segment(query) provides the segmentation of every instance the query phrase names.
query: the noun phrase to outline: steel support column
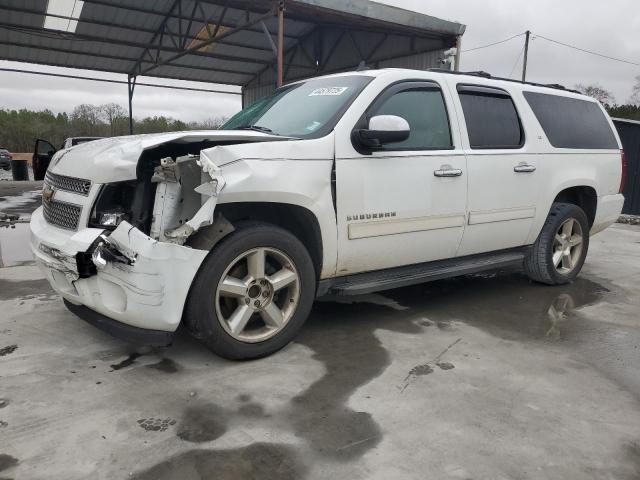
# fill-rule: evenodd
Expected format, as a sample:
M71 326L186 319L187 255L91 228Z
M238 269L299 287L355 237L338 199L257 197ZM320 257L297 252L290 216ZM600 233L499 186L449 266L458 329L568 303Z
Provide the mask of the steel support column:
M282 86L283 82L284 62L284 2L280 1L278 8L278 34L277 57L277 85L278 87Z
M458 35L456 38L456 42L455 44L456 50L453 70L456 71L460 71L461 53L462 35Z
M136 81L136 77L131 75L127 75L128 101L129 125L129 134L133 136L134 130L133 125L132 102L133 95L135 87Z

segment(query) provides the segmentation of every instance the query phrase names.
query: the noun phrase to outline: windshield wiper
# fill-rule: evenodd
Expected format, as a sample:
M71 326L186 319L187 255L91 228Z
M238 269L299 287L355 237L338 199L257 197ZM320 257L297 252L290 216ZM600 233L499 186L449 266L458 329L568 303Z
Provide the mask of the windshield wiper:
M241 130L250 130L257 131L265 133L275 133L270 128L262 126L256 125L248 125L250 126L239 127L236 129Z

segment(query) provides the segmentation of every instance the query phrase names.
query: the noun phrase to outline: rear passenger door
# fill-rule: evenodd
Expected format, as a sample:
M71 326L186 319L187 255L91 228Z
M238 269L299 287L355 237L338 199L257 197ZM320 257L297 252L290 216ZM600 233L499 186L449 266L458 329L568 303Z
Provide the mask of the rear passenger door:
M505 249L525 244L535 216L540 177L536 172L537 166L536 156L529 152L521 112L508 91L490 86L456 83L454 95L459 115L465 153L467 157L468 185L468 211L467 224L458 254L460 256Z

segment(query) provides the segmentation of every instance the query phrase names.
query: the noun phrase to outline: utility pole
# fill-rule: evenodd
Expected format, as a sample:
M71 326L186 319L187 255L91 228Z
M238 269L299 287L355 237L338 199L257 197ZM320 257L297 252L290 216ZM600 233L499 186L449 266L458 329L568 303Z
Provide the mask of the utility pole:
M522 76L522 82L526 81L527 66L528 58L529 43L531 31L527 30L526 33L524 51L523 67Z

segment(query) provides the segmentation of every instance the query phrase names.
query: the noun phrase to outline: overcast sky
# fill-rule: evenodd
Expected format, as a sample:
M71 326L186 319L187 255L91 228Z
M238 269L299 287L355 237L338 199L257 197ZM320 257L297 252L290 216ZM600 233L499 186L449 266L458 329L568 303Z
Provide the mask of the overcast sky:
M613 93L620 104L630 97L635 75L640 75L640 67L617 62L569 49L535 37L536 33L560 41L615 57L640 63L640 7L638 0L610 0L606 2L589 0L384 0L389 4L464 23L468 26L463 39L461 70L485 70L495 75L520 77L524 36L493 47L465 53L464 50L501 40L530 29L534 34L530 47L528 80L568 85L598 83ZM0 108L50 109L55 112L72 110L75 105L82 103L102 104L114 101L126 108L126 86L92 82L0 72ZM134 98L134 116L166 115L188 121L231 115L240 109L239 96L179 91L138 86ZM123 76L0 61L0 66L42 70L109 78L127 79ZM159 79L139 79L147 82L189 85L189 82L175 82ZM223 87L227 90L240 91L237 87ZM217 86L204 84L205 88L213 88Z

